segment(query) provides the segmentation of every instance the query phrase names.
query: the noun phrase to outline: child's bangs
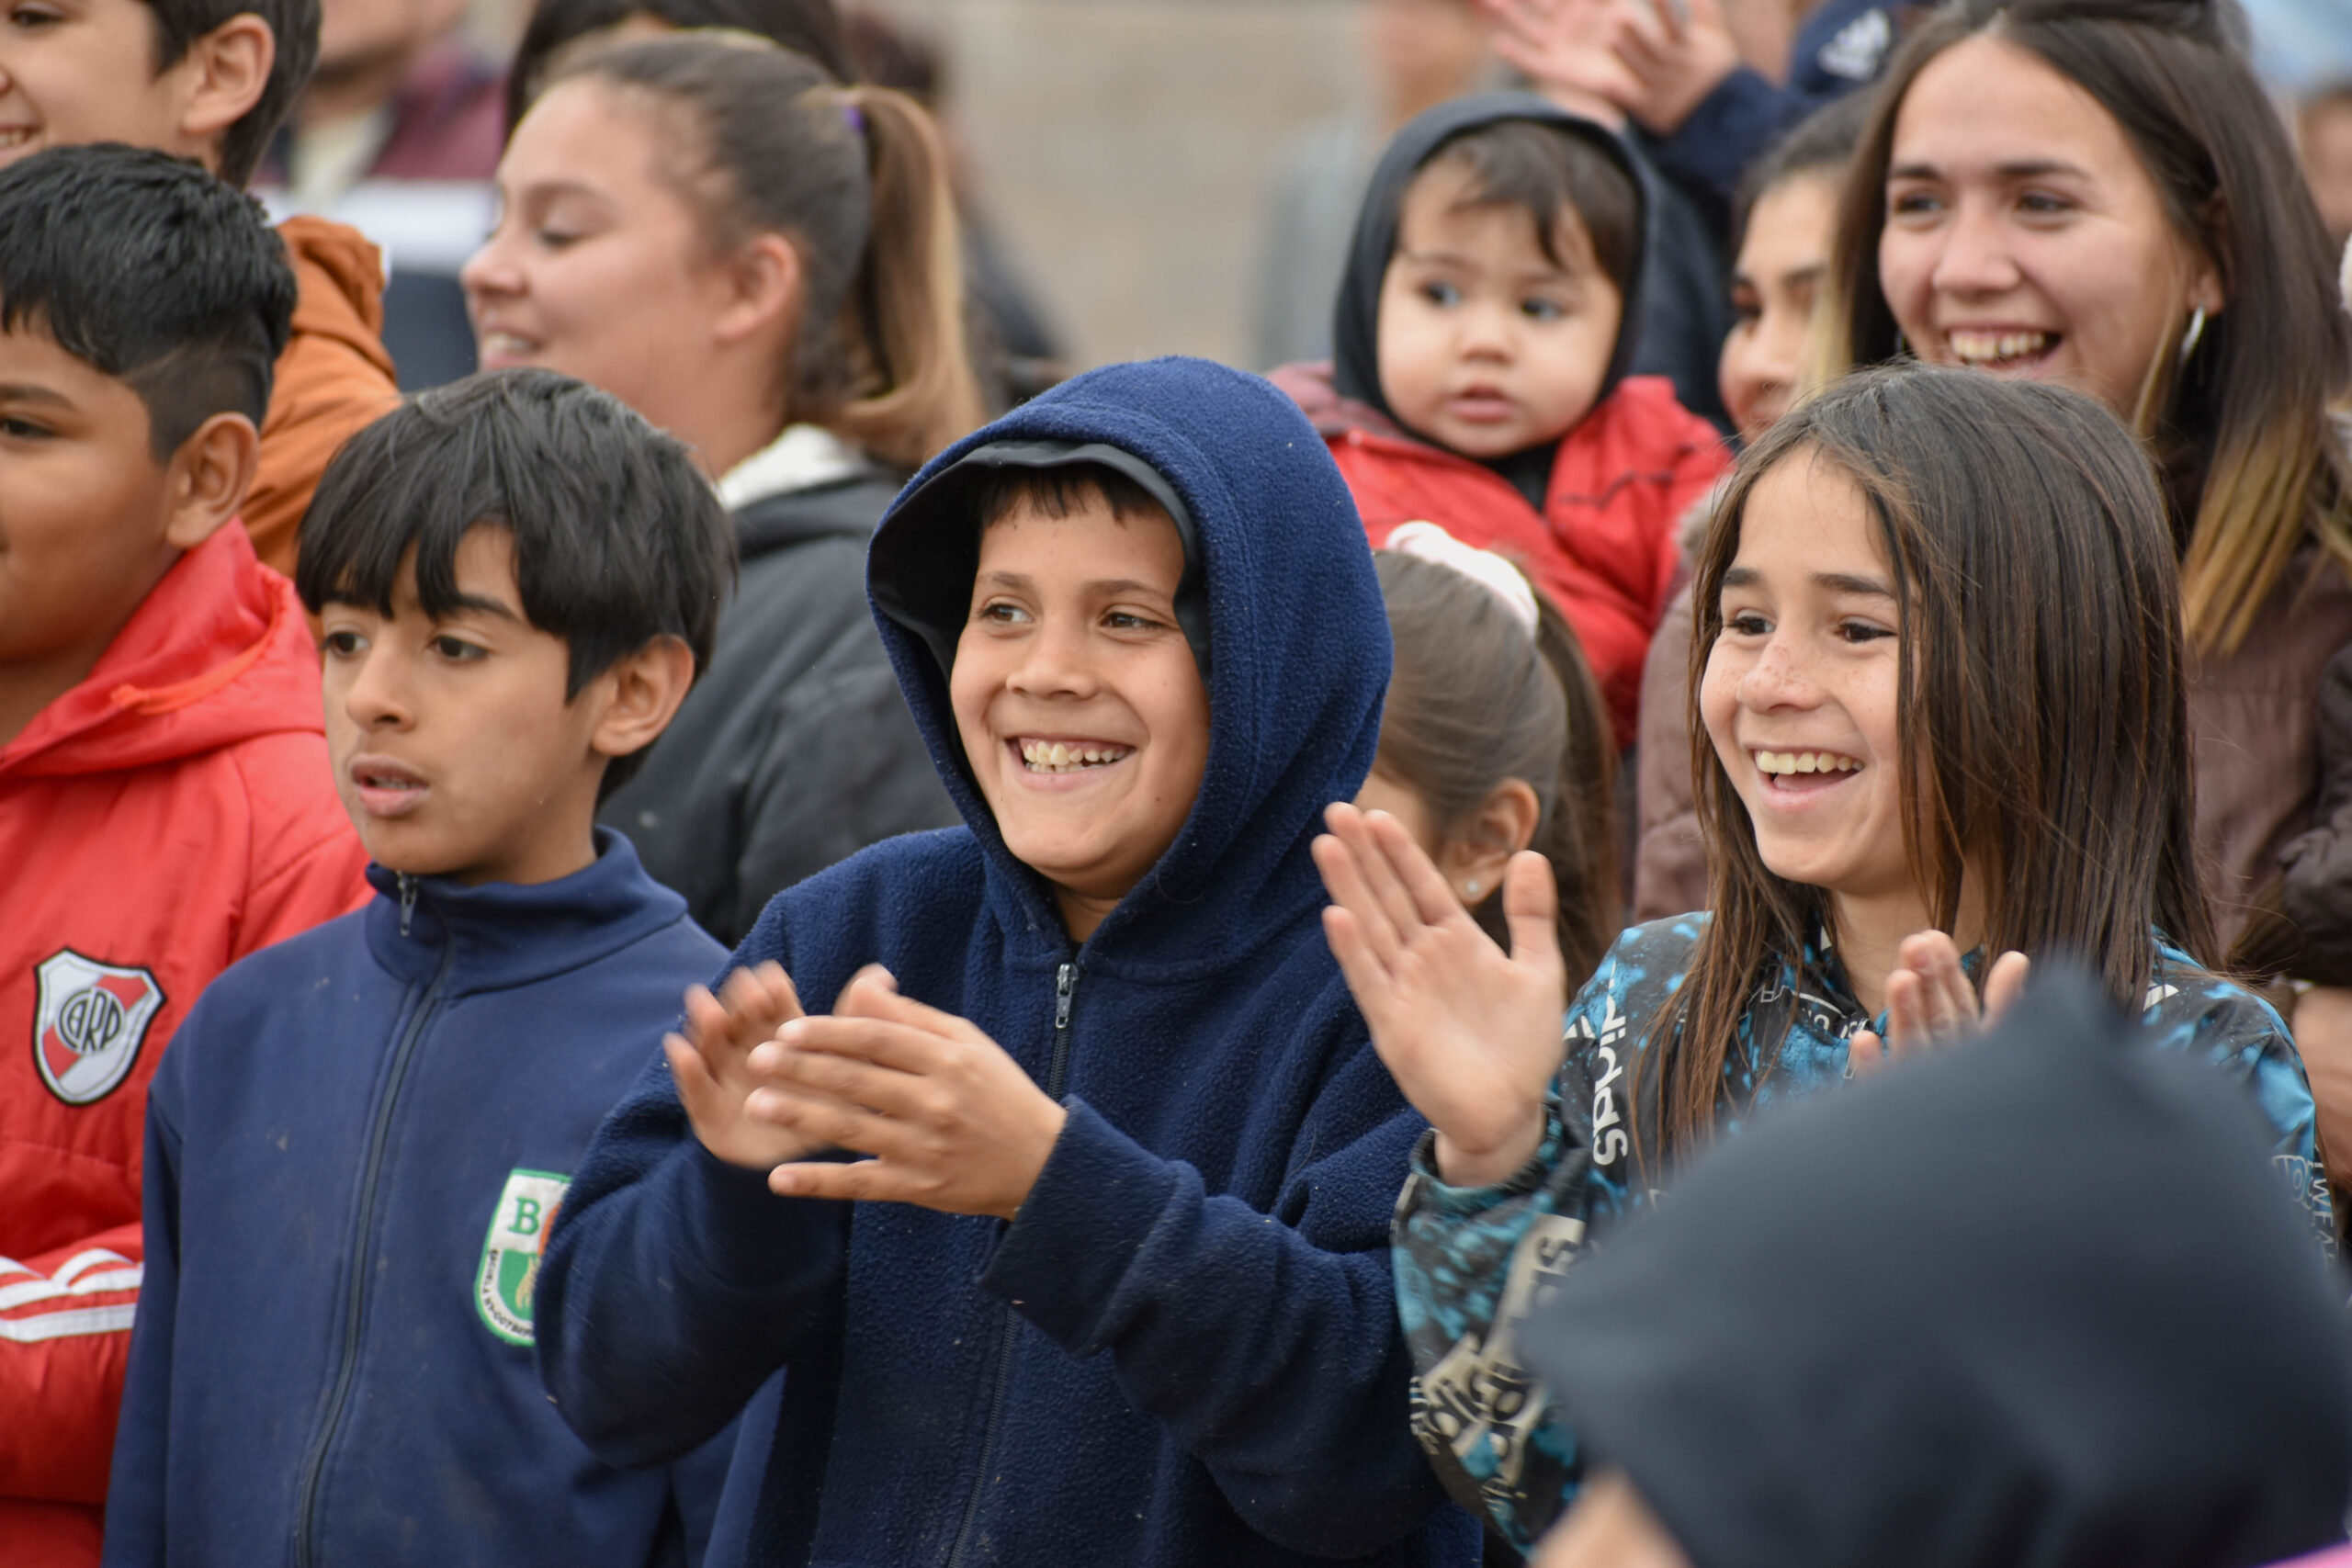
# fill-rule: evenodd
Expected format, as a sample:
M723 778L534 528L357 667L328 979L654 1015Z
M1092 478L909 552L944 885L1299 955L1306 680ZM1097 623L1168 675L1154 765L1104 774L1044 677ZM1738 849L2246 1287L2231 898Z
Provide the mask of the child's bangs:
M1538 242L1546 259L1564 269L1589 258L1622 290L1627 288L1640 247L1641 204L1627 170L1586 139L1555 127L1531 120L1503 120L1469 130L1443 143L1423 165L1424 171L1442 166L1460 169L1469 182L1463 205L1521 207L1536 221ZM1589 257L1568 255L1561 251L1565 217L1590 248Z
M366 484L346 486L348 496L321 497L305 522L297 574L297 589L312 615L330 603L366 605L389 617L405 573L413 570L417 599L425 615L437 617L453 614L464 604L456 578L455 558L467 536L480 525L512 529L505 488L482 475L458 484L434 463L390 462Z

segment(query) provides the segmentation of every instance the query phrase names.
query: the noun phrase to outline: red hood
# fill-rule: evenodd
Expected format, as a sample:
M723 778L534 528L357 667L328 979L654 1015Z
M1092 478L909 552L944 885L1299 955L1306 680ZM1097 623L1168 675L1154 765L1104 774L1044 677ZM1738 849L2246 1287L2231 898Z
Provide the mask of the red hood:
M163 578L84 681L50 704L15 740L0 750L0 777L71 775L110 772L178 760L271 732L323 732L318 658L291 582L259 564L243 526L232 522L183 557Z
M1334 385L1332 362L1326 360L1285 365L1269 373L1269 379L1295 401L1319 434L1329 439L1357 431L1401 441L1418 442L1370 404L1341 396Z

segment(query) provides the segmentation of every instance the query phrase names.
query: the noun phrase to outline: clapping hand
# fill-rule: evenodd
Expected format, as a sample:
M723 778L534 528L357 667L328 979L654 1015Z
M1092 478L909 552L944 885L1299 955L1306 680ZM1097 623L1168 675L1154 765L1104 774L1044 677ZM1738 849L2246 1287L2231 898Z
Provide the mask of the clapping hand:
M683 1104L699 1141L718 1158L747 1168L768 1169L783 1162L804 1158L819 1147L772 1122L752 1115L746 1107L760 1080L749 1060L752 1053L789 1021L804 1016L794 985L780 965L771 960L752 969L737 969L716 993L698 986L684 994L684 1032L666 1035L663 1047Z
M969 1021L902 997L887 970L868 964L843 989L831 1016L797 1017L751 1054L750 1066L762 1084L750 1097L749 1114L806 1152L834 1146L874 1157L847 1163L779 1163L770 1175L771 1189L786 1196L906 1202L942 1212L1012 1219L1033 1188L1061 1133L1068 1114L992 1039Z
M2004 953L1987 973L1982 1003L1962 966L1956 942L1945 932L1930 930L1905 938L1884 988L1889 1028L1884 1040L1872 1031L1860 1031L1849 1043L1849 1063L1856 1077L1869 1076L1891 1058L1919 1054L1975 1035L2002 1017L2023 990L2030 963L2022 952Z
M1327 937L1379 1054L1407 1098L1435 1126L1438 1172L1451 1184L1480 1187L1504 1179L1532 1157L1542 1140L1544 1091L1560 1060L1566 978L1555 931L1557 889L1549 863L1531 851L1515 855L1506 869L1503 896L1512 950L1508 955L1472 920L1436 866L1395 818L1340 802L1326 810L1329 832L1315 840L1313 854L1333 903L1323 914Z

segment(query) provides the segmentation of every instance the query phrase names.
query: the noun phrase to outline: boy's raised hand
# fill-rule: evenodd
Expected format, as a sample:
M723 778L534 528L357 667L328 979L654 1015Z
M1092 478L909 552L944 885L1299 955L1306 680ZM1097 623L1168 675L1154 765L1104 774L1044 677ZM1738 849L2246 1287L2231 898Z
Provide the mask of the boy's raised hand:
M698 985L684 994L685 1032L666 1035L663 1047L682 1101L698 1139L716 1157L742 1168L763 1169L807 1156L820 1146L750 1113L746 1101L760 1083L748 1062L751 1053L789 1021L804 1016L793 983L779 964L770 960L751 970L738 969L725 980L717 995Z
M1849 1043L1849 1064L1856 1077L1869 1076L1893 1057L1917 1055L1968 1038L1996 1022L2021 994L2030 971L2030 959L2016 950L2001 954L1987 973L1981 1006L1954 940L1945 932L1930 930L1905 938L1884 988L1889 1028L1884 1040L1869 1029L1859 1032Z
M970 1022L899 995L893 976L877 965L867 965L845 987L831 1016L799 1017L753 1052L751 1066L764 1087L752 1097L750 1113L810 1151L833 1145L874 1157L849 1163L787 1163L771 1172L770 1188L784 1196L906 1202L938 1211L1012 1219L1035 1183L1063 1128L1067 1115L996 1043Z
M1375 1045L1406 1097L1435 1126L1438 1172L1454 1186L1485 1186L1507 1179L1533 1155L1543 1137L1544 1092L1561 1059L1566 979L1555 936L1556 886L1550 866L1540 854L1521 851L1506 868L1503 897L1513 950L1507 955L1479 929L1426 854L1395 818L1338 802L1325 813L1330 832L1314 842L1314 856L1333 903L1324 913L1325 932Z

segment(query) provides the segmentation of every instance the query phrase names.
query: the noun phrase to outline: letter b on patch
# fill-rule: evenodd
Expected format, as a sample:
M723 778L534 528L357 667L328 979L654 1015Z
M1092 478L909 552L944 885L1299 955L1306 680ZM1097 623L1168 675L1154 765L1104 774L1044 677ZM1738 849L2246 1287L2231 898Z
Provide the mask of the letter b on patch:
M474 1290L479 1313L491 1331L510 1344L527 1347L533 1343L536 1287L546 1238L569 1184L567 1176L520 1168L510 1172L491 1220Z

